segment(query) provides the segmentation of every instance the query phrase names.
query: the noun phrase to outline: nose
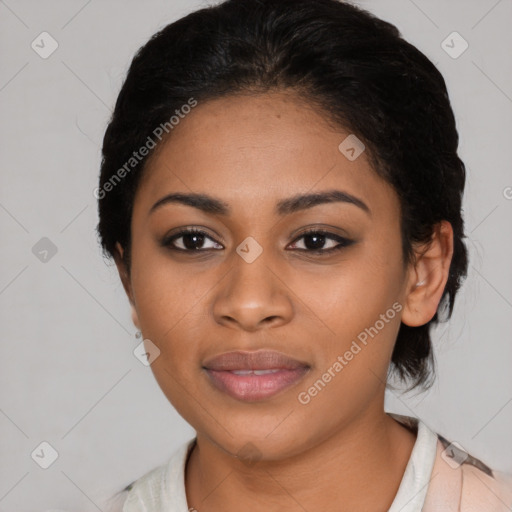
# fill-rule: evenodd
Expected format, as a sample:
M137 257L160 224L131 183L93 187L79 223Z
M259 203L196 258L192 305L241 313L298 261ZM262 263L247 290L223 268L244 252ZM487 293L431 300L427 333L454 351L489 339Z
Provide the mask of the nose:
M265 251L254 261L250 263L235 254L233 265L222 281L213 305L213 312L216 322L223 325L248 331L255 331L265 328L283 326L291 320L293 313L293 304L290 297L290 291L286 284L284 276L276 270L264 255Z

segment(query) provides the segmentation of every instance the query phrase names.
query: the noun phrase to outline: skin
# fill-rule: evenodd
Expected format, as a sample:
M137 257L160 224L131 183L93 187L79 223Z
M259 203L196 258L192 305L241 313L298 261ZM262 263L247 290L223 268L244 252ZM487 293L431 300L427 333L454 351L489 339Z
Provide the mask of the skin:
M430 245L417 249L417 259L407 266L402 262L399 201L395 191L372 170L365 152L351 162L337 148L350 132L330 125L319 111L311 109L290 91L228 97L199 104L158 148L136 193L132 219L132 265L129 273L122 260L123 249L118 243L117 268L132 307L133 322L161 352L151 367L162 392L197 433L197 444L185 468L188 505L202 511L269 510L386 511L393 502L417 436L383 412L386 377L400 322L413 326L424 325L433 317L445 286L453 250L452 226L445 221L436 226ZM215 389L202 368L204 360L231 350L275 349L310 365L311 371L298 384L262 402L241 402ZM297 400L350 346L357 335L376 322L397 301L403 308L306 406ZM345 191L363 200L371 214L347 202L330 202L279 217L274 210L277 202L295 195L335 189ZM188 205L169 203L150 213L153 204L170 192L209 194L227 203L233 212L226 216L206 213ZM301 234L308 228L321 228L356 242L328 255L314 255ZM205 230L209 236L197 244L203 251L176 252L160 244L165 236L191 226ZM253 237L264 250L254 262L248 264L235 250L248 237ZM252 462L236 455L248 442L254 445L259 460ZM338 245L338 241L326 238L322 250ZM183 237L173 243L183 249Z

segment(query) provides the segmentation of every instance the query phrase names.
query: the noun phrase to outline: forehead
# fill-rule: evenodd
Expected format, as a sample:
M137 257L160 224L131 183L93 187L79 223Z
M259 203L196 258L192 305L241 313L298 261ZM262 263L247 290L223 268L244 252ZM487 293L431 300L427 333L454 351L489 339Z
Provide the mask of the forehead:
M294 94L278 92L255 95L236 95L200 103L186 116L164 141L148 167L138 192L139 201L149 207L163 195L176 190L187 192L210 193L232 203L243 205L244 209L260 209L263 203L254 201L268 199L272 205L282 198L311 191L341 188L356 196L386 200L390 187L374 172L364 151L352 162L339 149L340 144L350 135L349 131L334 126L322 112Z

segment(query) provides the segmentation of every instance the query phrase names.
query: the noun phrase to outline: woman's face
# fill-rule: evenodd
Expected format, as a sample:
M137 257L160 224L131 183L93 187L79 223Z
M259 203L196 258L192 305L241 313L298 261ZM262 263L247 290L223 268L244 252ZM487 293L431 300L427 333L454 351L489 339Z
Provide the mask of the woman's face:
M163 392L188 423L202 436L232 455L249 448L270 461L306 451L356 419L382 411L385 379L411 274L402 262L398 199L393 189L371 169L365 152L350 151L350 139L338 148L350 133L330 127L319 112L311 110L291 94L271 93L263 95L223 98L198 105L175 129L156 155L137 191L132 218L132 263L128 289L134 308L134 322L140 327L149 353L155 344L161 352L150 366ZM295 367L272 357L258 367L280 371L249 375L237 374L232 370L255 369L254 360L230 358L216 368L211 359L234 350L249 353L274 350L297 362ZM196 201L196 206L171 200L152 207L168 194L200 195L216 203L202 209L206 201ZM204 235L174 235L187 228L203 231ZM305 197L330 192L332 201Z

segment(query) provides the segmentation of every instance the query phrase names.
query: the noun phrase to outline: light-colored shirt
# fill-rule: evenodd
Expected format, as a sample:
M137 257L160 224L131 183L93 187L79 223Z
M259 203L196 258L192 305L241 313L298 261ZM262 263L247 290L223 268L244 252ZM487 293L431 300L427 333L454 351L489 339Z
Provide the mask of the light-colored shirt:
M451 443L440 435L433 432L420 419L390 413L386 413L418 434L397 493L388 512L512 512L512 475L492 470L482 462L469 454L456 443ZM196 510L187 503L185 485L185 467L190 453L196 441L196 437L182 445L170 458L167 463L148 472L130 485L129 489L120 494L119 505L110 512L192 512Z

